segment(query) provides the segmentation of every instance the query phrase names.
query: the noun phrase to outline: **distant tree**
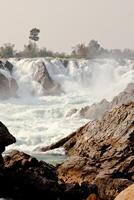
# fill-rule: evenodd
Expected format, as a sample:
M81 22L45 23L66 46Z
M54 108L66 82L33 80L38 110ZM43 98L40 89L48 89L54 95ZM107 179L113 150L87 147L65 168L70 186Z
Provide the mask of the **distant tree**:
M31 58L35 57L38 57L39 55L39 51L37 45L34 43L33 43L30 41L28 45L24 45L24 49L22 53L23 57L33 57Z
M29 39L35 41L35 42L39 40L39 36L38 36L40 32L40 30L36 28L34 28L30 30L30 34Z
M73 48L72 52L72 56L79 58L86 58L87 57L88 49L85 45L86 44L81 43L79 44L78 44L74 47Z
M98 41L94 40L91 40L88 45L88 58L94 58L98 56L100 54L101 48L100 43L99 45Z
M13 44L8 43L4 44L4 46L0 47L0 55L2 58L6 58L13 57L15 53L14 49L15 45Z

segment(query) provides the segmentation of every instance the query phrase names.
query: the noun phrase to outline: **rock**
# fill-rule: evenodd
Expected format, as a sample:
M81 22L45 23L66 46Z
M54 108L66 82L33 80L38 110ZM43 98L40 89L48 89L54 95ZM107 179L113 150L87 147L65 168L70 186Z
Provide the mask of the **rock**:
M83 117L92 120L99 119L103 116L105 112L109 111L115 107L116 106L122 105L123 103L127 103L131 101L134 101L134 83L129 83L125 90L117 95L116 98L115 96L111 102L109 102L105 99L104 98L101 102L93 104L94 105L84 107L82 108L78 111L78 109L75 109L75 108L70 111L67 116L70 116L76 112L77 112Z
M52 199L55 200L59 199L60 200L81 200L86 199L89 195L94 194L98 197L98 190L96 185L93 185L86 182L81 183L81 186L77 183L66 184L62 181L61 183L58 179L55 167L42 161L39 161L35 158L34 158L27 154L14 150L4 157L4 178L2 182L2 187L1 184L1 180L0 183L0 197L8 198L12 198L15 200L27 200L31 199L36 200L36 199L41 200L45 199L48 200Z
M16 141L15 139L9 132L5 125L1 122L0 121L0 197L2 197L1 195L3 195L3 192L5 187L3 183L4 183L5 179L5 174L4 165L4 161L2 156L1 153L4 152L6 146L7 146L15 142Z
M4 64L4 67L9 70L10 73L12 73L13 67L13 65L8 61L7 60Z
M0 155L5 149L5 147L16 142L16 140L9 132L5 125L1 122L0 123Z
M88 184L87 182L83 182L80 186L78 183L64 184L64 189L62 195L61 194L60 199L65 200L81 200L85 199L90 196L93 195L91 196L96 195L94 196L98 197L98 190L96 185Z
M64 145L65 150L69 157L65 162L58 167L58 173L59 179L61 179L67 183L72 183L76 182L80 183L86 181L97 185L100 196L102 199L111 200L122 190L126 187L134 182L134 101L120 106L117 106L109 112L106 112L104 116L99 120L93 121L88 123L84 126L78 129L73 135Z
M52 150L58 148L62 147L75 133L73 133L68 136L62 139L57 142L52 144L45 147L38 147L33 151L40 151L44 152Z
M78 111L78 109L74 108L70 110L66 115L66 117L70 117Z
M127 188L120 193L115 199L116 200L133 200L134 198L134 184L133 184Z
M89 197L85 200L97 200L97 198L96 194L93 194L89 195Z
M100 199L108 200L112 200L123 190L133 183L133 182L126 179L116 178L118 179L112 179L108 177L106 178L101 178L97 180L96 179L96 183L99 189L99 195Z
M111 101L109 108L110 106L110 110L111 109L116 106L119 105L124 104L122 103L127 103L131 101L134 101L134 83L129 83L125 90L115 97L113 98L112 103Z
M55 93L60 92L60 86L56 83L53 81L48 72L44 62L41 61L37 63L37 69L38 67L36 74L35 72L34 80L41 84L42 87L44 91L44 94L57 94Z
M96 119L100 119L105 112L109 109L109 102L105 99L103 99L100 103L96 104L94 104L91 106L86 106L86 107L81 109L79 112L82 117L89 118L92 120Z
M17 90L18 90L18 86L16 80L13 78L8 78L2 74L0 74L0 98L4 99L9 98L15 96L16 96Z
M16 81L12 76L12 72L13 66L9 61L4 62L0 61L0 70L1 68L0 75L0 98L4 99L9 98L15 96L16 96L18 88L18 85Z
M8 70L10 73L11 74L13 69L13 65L8 61L4 61L6 62L0 60L0 68L3 69Z
M14 150L9 155L5 156L4 160L6 176L5 177L5 186L6 184L5 191L6 189L4 198L5 197L22 200L29 199L38 199L40 200L45 198L46 199L57 199L59 192L58 177L57 179L56 171L55 167L42 161L38 161L37 159L32 157L25 153Z

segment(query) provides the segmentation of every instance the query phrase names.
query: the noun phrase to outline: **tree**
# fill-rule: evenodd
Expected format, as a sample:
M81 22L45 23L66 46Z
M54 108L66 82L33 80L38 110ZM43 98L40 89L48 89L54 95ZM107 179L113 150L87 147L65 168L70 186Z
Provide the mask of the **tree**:
M3 45L5 46L0 47L0 55L2 58L6 58L13 57L15 52L14 50L14 46L16 45L8 43L7 43L5 44Z
M74 57L81 58L86 58L87 57L88 49L85 45L86 44L80 43L82 44L78 44L74 47L73 48L72 54Z
M24 49L23 53L22 53L24 57L33 57L31 58L35 57L38 57L39 53L39 51L37 45L34 43L33 43L30 41L28 45L24 45Z
M38 36L40 32L40 30L36 28L34 28L30 30L30 34L29 39L35 41L35 42L39 40L39 36Z
M98 56L100 54L101 48L100 43L99 45L98 41L94 40L91 40L88 45L88 58L94 58Z

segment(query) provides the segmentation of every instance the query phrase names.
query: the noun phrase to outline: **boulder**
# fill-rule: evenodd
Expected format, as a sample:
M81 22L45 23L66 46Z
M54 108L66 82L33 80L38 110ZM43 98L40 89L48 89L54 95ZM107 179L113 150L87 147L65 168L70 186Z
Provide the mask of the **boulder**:
M7 146L14 143L16 141L15 139L9 132L5 125L1 122L0 123L0 197L3 197L3 192L5 187L3 183L4 183L5 179L5 174L4 165L4 161L2 155L1 155L4 151L6 146Z
M58 200L56 199L63 200L81 200L86 199L89 195L94 194L98 197L98 190L96 185L93 185L86 182L81 183L81 186L77 183L66 184L62 181L58 180L57 174L56 171L56 167L53 166L42 161L38 161L37 159L32 157L29 155L19 151L14 150L4 157L4 177L2 185L2 191L0 187L0 196L4 197L5 198L11 198L15 200L27 200L31 199L36 200L36 199L41 200L45 199L48 200L52 199Z
M127 188L120 193L115 199L116 200L133 200L134 198L134 184L133 184Z
M16 141L15 137L12 136L9 132L9 131L6 127L1 121L0 123L0 155L5 149L5 147L16 142Z
M14 150L8 155L4 157L5 173L5 177L4 181L5 187L5 191L2 193L6 194L2 197L17 199L19 200L32 199L38 199L40 200L45 198L46 199L57 199L59 192L58 177L57 179L56 171L55 167L42 161L39 161L35 158L34 158L27 154Z
M10 74L11 72L12 74L13 66L8 60L4 63L4 67L9 70Z
M11 74L13 69L13 65L7 60L5 61L1 61L0 59L0 68L3 69L8 70L10 73Z
M129 83L125 90L115 97L113 99L110 103L109 109L110 108L111 109L116 106L119 105L124 104L122 103L127 103L131 101L134 101L134 83Z
M1 68L0 75L0 98L3 99L9 98L15 96L16 96L18 88L18 85L16 81L12 76L13 65L8 61L4 62L0 61L0 70Z
M90 118L92 120L96 119L100 119L105 112L109 109L109 102L105 99L104 98L101 102L93 104L92 106L87 106L81 109L79 112L81 116L89 119Z
M97 185L100 197L105 200L111 200L116 197L117 194L126 187L134 182L134 101L120 106L117 106L109 112L106 112L103 117L99 120L93 121L88 123L84 126L78 129L68 141L63 145L65 150L69 157L65 162L58 167L59 178L68 183L78 182L79 183L86 181Z
M34 76L34 80L41 84L41 85L43 89L43 93L46 94L55 94L60 91L60 87L59 84L55 83L54 79L53 81L49 74L46 67L44 62L40 61L38 62L37 63L37 71Z
M99 119L103 116L105 112L109 111L115 107L116 106L122 105L123 103L127 103L131 101L134 101L134 83L129 83L125 90L117 95L118 96L115 96L111 102L109 102L105 99L104 99L98 103L94 103L93 105L84 107L79 110L74 108L75 109L73 109L67 113L67 117L71 116L72 115L77 112L81 115L79 116L92 120Z

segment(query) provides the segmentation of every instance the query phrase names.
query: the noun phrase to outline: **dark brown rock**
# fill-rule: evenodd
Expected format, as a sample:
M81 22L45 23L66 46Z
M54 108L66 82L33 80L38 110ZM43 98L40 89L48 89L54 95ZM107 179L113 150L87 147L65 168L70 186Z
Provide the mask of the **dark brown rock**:
M5 149L5 147L16 142L16 140L9 132L5 125L1 122L0 123L0 153L2 153Z
M30 156L22 152L21 152L14 150L9 155L5 156L4 160L5 168L5 175L6 173L5 179L6 189L5 193L5 197L9 197L15 199L21 200L30 199L38 199L40 200L45 198L46 199L57 199L57 198L59 194L59 190L58 179L56 173L56 168L51 165L41 161L37 161L37 159Z
M31 199L36 200L36 199L41 200L45 199L48 200L52 199L58 200L56 199L63 200L82 200L86 199L89 195L94 194L98 197L98 190L96 185L89 184L88 182L84 182L80 185L77 183L66 184L62 181L58 180L56 169L55 167L42 161L39 161L35 158L34 158L27 154L14 150L4 157L4 178L2 182L2 187L0 187L0 193L0 197L8 198L12 198L15 200L27 200ZM1 180L0 182L0 186L1 186Z

